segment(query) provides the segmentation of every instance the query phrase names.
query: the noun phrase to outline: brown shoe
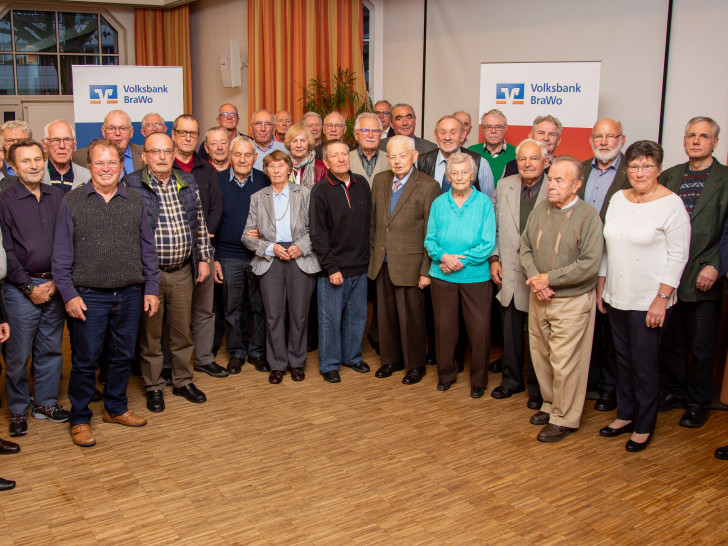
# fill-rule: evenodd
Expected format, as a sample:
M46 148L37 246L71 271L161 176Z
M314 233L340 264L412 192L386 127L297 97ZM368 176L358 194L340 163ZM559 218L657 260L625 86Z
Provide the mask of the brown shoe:
M73 442L78 446L83 447L90 447L95 446L96 442L91 433L90 425L86 424L80 424L71 427L71 434Z
M561 426L551 423L549 423L541 430L537 437L538 441L550 443L559 441L578 429Z
M105 408L104 412L103 421L109 423L115 423L131 427L140 427L147 424L147 419L135 414L129 410L122 414L112 417Z
M270 372L269 378L269 382L272 384L280 384L282 381L283 376L283 372L279 370L274 370Z
M302 381L305 379L305 375L303 367L291 367L290 369L291 377L293 381Z
M536 425L545 425L549 423L550 414L539 410L530 418L530 423Z

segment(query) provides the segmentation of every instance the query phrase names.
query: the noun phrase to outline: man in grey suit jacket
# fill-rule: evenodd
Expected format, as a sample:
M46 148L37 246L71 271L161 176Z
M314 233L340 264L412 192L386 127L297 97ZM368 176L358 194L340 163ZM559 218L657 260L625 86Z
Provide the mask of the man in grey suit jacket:
M520 174L502 178L496 189L496 248L490 258L492 280L501 287L496 298L500 301L504 338L501 385L492 390L491 397L502 400L525 390L523 367L525 348L523 331L527 323L530 291L520 264L520 239L530 213L536 204L546 199L547 183L544 172L547 165L548 152L543 143L527 138L516 148L516 159ZM529 394L527 406L532 409L540 409L542 402L538 381L529 355L527 375L525 381Z
M122 154L123 158L123 162L122 177L133 172L143 168L145 165L141 157L144 147L136 144L130 143L134 130L131 120L128 114L121 110L113 110L107 114L101 127L101 131L103 138L110 140L115 144ZM82 166L88 168L87 148L83 148L74 152L72 156L72 161L77 164Z
M624 157L621 150L625 143L625 138L621 122L611 119L598 120L594 127L589 141L595 157L582 162L582 169L584 184L579 188L578 195L586 202L595 207L604 222L609 203L613 195L621 190L630 188ZM595 330L590 363L588 392L598 390L598 396L594 408L599 411L613 411L617 405L616 393L617 367L616 356L607 314L596 313Z
M90 171L86 168L72 162L71 158L76 145L75 131L68 123L62 120L55 120L46 125L42 145L47 157L45 165L44 176L42 182L56 187L65 193L89 181L91 177Z

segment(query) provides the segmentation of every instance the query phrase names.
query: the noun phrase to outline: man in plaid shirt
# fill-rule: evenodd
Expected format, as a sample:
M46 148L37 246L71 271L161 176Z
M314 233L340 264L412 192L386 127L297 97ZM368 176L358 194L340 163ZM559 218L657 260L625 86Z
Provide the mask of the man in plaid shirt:
M173 169L174 159L174 145L172 139L164 133L153 133L146 138L142 157L146 167L125 177L126 186L142 194L155 239L161 272L159 295L160 312L151 317L143 316L139 337L142 375L147 393L147 408L154 413L165 410L163 394L165 380L161 375L163 364L161 341L163 319L167 324L172 367L173 394L184 397L194 403L206 402L206 395L192 384L193 373L191 362L193 346L190 336L191 304L194 282L201 283L210 275L210 260L213 255L199 195L194 179L189 173Z

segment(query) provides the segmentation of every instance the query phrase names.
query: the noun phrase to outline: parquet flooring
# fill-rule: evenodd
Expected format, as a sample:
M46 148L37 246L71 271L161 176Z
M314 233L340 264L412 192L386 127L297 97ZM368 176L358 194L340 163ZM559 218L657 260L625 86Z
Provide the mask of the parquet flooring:
M309 354L306 381L294 384L288 374L281 385L270 385L265 375L246 363L241 374L219 380L200 373L194 382L208 395L209 402L197 406L165 390L166 412L158 414L147 413L142 385L133 377L129 388L130 408L149 417L149 424L137 430L101 422L102 403L95 403L92 427L98 445L85 450L72 445L67 425L30 419L28 436L21 438L22 454L0 457L0 476L18 481L16 490L0 493L0 544L648 544L720 544L728 540L728 463L713 458L713 449L728 442L728 412L713 412L705 427L693 431L677 426L681 410L659 415L656 436L646 451L634 455L623 450L627 438L605 439L597 434L614 416L595 411L588 400L580 430L557 445L536 442L538 427L530 425L525 392L498 402L487 395L501 380L493 373L485 398L471 399L466 375L447 392L438 392L433 367L418 386L401 385L401 372L386 380L373 377L379 359L367 344L364 357L374 368L368 375L342 369L342 384L331 385L320 379L314 353ZM69 408L66 391L70 357L66 340L62 404ZM0 437L7 438L8 413L5 404L0 411ZM217 361L225 365L228 356L222 350Z

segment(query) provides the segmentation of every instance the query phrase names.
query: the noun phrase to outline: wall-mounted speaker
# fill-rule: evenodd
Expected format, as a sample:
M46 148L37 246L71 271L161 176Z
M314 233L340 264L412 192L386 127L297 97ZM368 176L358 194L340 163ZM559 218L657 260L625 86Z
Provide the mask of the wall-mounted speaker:
M223 41L221 45L221 51L220 64L223 86L227 88L241 87L241 67L240 42L230 40L228 41Z

